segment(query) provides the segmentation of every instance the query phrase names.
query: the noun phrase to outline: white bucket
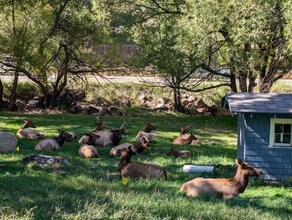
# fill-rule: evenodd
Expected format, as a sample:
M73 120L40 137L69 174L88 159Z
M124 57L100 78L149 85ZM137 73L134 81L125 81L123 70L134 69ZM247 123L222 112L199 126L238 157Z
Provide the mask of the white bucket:
M214 168L214 166L208 166L192 165L184 165L183 168L183 172L187 173L191 173L206 172L213 172Z

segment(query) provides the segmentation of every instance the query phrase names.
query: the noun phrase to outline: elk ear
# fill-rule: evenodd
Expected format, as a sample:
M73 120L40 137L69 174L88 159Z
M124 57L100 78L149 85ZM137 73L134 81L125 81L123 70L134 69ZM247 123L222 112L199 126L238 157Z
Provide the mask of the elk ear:
M236 164L242 166L243 165L243 161L242 160L238 158L238 159L235 160Z

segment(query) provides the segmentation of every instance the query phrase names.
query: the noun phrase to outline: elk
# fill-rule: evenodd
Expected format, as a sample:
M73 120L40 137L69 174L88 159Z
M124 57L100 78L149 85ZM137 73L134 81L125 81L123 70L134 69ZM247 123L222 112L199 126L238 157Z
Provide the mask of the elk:
M100 157L99 153L98 152L94 146L92 145L85 144L81 144L81 145L78 151L79 156L85 158Z
M184 192L189 196L193 197L197 197L202 195L215 194L226 199L230 199L239 195L239 193L243 193L247 186L249 180L249 176L259 176L262 172L249 164L244 162L240 159L236 159L235 161L238 167L237 171L235 176L231 178L221 178L217 179L207 178L196 178L185 183L181 186L180 190Z
M35 124L30 120L25 120L23 125L22 126L17 132L17 136L21 138L30 140L34 140L44 137L40 133L30 128L36 128Z
M100 146L105 146L118 145L124 135L126 135L125 129L126 125L126 121L124 119L124 121L120 128L116 129L111 128L107 126L101 121L103 128L110 128L110 130L108 131L103 131L99 130L92 132L91 132L94 136L98 136L98 138L95 138L95 143L88 143L89 137L88 135L84 135L79 141L80 144L84 143L97 145Z
M181 128L181 132L179 136L173 140L173 144L180 145L189 145L202 144L201 140L191 133L189 134L187 134L187 128L188 130L189 126L182 126Z
M178 151L172 148L171 148L167 154L167 156L182 157L190 156L191 154L191 152L187 150L182 150Z
M111 149L110 154L112 156L117 156L117 150L121 149L125 149L129 146L131 147L131 151L135 154L143 152L144 148L145 149L153 150L152 149L150 145L149 140L144 136L140 139L142 140L138 143L126 142L122 144L118 145Z
M156 127L152 124L148 122L147 121L145 128L141 131L139 131L135 139L137 141L135 142L140 142L142 137L144 136L151 142L152 142L154 137L156 136L160 136L158 134L150 133L151 131L156 129Z
M86 144L82 143L78 151L79 156L83 157L84 158L100 157L100 156L96 149L93 145L95 142L98 137L99 139L99 136L97 135L92 134L94 133L90 133L85 135L89 136L88 137L88 144Z
M117 156L121 156L121 159L118 168L119 169L121 178L127 177L132 178L142 178L159 179L163 179L163 180L167 179L167 177L166 170L157 165L152 164L148 164L140 162L131 162L130 160L133 153L131 149L131 146L129 146L125 149L121 149L117 150Z
M69 133L65 131L60 130L59 132L59 136L55 138L47 138L41 141L35 146L35 150L59 150L66 140L67 141L72 141L73 139L72 135Z

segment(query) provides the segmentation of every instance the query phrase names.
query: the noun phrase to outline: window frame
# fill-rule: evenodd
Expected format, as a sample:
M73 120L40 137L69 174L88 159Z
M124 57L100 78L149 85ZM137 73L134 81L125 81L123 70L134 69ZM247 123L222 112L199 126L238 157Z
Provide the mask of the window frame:
M272 148L292 148L292 119L284 118L271 118L270 123L270 129L269 146L267 147ZM290 143L291 144L279 143L274 143L275 139L275 124L291 124Z

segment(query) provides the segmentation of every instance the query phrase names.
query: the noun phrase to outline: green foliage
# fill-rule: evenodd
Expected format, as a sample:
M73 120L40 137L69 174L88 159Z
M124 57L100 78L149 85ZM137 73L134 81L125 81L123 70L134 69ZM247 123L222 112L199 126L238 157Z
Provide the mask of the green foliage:
M290 206L292 195L291 189L275 185L267 185L259 181L251 180L245 192L238 197L226 202L214 196L208 196L194 199L190 198L179 192L180 185L188 180L199 176L208 177L230 177L236 169L234 161L236 154L236 118L225 118L196 116L192 117L179 114L166 114L143 111L138 115L136 109L130 109L128 115L129 119L128 134L124 141L133 140L138 130L142 128L147 120L157 125L157 132L162 136L153 144L153 148L161 151L161 153L146 151L132 158L133 161L152 162L160 164L167 170L169 177L168 181L146 180L130 180L126 186L122 185L117 169L119 158L109 157L109 148L97 148L102 158L84 159L77 156L78 145L77 140L73 142L66 142L60 151L54 152L40 152L44 154L60 155L68 159L71 165L63 167L49 167L41 168L36 164L23 165L20 161L24 156L36 153L33 149L37 141L19 140L20 152L16 153L0 153L1 162L0 177L1 187L0 192L1 200L0 219L154 219L289 219L292 211ZM91 130L96 119L92 116L76 115L27 115L1 112L0 117L0 127L7 127L14 134L26 118L34 121L39 131L48 136L53 136L57 134L57 128L74 131L78 137ZM200 136L203 141L203 146L174 146L178 149L189 149L193 156L185 158L169 158L165 154L171 146L171 140L179 134L179 128L180 124L189 124L191 131ZM181 171L183 164L190 164L215 165L216 171L211 174L186 174ZM122 123L123 119L119 117L105 117L105 121L109 126L118 127Z

